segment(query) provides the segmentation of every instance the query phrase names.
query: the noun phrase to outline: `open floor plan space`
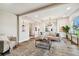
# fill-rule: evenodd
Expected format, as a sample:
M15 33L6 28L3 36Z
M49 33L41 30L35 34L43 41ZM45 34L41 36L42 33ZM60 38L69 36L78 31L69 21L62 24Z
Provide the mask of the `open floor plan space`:
M0 3L0 56L79 56L79 3Z

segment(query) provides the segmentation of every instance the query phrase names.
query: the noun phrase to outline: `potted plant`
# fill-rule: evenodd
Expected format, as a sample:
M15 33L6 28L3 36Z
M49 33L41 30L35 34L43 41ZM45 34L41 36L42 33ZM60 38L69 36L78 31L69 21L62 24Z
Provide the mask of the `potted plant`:
M68 40L68 35L67 35L69 32L70 27L67 25L62 27L63 31L66 33L66 37Z

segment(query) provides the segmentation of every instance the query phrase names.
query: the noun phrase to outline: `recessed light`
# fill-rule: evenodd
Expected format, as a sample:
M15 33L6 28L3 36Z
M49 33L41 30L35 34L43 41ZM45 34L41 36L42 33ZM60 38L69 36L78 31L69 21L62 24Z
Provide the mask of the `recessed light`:
M67 7L67 10L70 10L71 8L72 7Z
M39 15L35 15L36 19L38 16Z

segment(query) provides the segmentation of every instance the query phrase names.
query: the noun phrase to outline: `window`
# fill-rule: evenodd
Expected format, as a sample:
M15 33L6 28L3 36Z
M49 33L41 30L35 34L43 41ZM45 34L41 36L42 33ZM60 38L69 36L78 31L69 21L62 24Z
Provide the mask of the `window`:
M79 16L78 16L74 18L73 23L73 29L75 34L79 35Z
M78 16L73 20L73 24L76 29L79 27L79 16Z

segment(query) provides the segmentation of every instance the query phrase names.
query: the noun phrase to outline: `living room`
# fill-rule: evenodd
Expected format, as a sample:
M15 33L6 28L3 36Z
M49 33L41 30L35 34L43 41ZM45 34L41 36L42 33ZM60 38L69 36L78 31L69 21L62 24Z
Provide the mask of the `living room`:
M30 4L24 3L26 4L18 3L20 4L16 3L12 4L10 3L7 4L3 3L5 4L0 4L0 49L1 47L0 51L2 55L15 56L26 56L30 55L37 56L35 55L39 56L43 56L50 55L48 56L61 55L79 55L79 49L78 47L79 43L78 39L79 35L79 30L78 32L79 26L79 9L78 5L79 5L78 3L69 3L71 4L65 3L28 3ZM5 54L3 53L8 50L9 50L10 50L9 53ZM7 40L8 44L6 42ZM2 43L5 42L5 44Z

